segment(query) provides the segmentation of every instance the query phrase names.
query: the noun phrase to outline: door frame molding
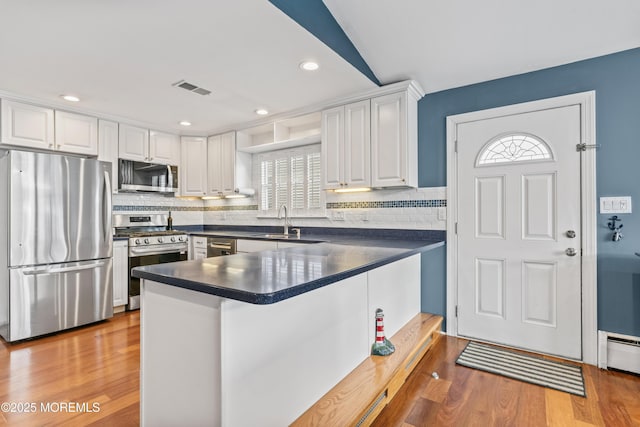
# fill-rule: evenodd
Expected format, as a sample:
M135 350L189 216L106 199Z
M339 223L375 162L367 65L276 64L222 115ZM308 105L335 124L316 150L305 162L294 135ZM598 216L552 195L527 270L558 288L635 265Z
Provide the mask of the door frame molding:
M581 143L589 145L596 144L595 119L595 90L580 93L533 101L477 111L450 116L446 117L447 187L447 293L446 322L448 335L457 336L458 327L456 314L457 300L457 291L458 243L455 229L458 218L458 194L456 145L457 139L457 126L462 123L547 109L576 105L580 105L581 125ZM581 286L582 300L582 362L597 366L597 252L596 229L597 225L596 168L596 149L588 149L579 154L582 158L580 176L581 184L582 282Z

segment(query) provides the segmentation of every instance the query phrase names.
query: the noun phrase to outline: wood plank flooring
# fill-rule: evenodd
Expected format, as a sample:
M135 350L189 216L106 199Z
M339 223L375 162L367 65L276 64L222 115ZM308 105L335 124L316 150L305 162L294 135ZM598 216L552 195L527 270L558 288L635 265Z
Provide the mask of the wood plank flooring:
M584 371L587 399L456 365L455 360L466 344L465 340L443 336L419 364L393 400L374 423L376 427L401 426L615 426L640 426L640 376L602 370L586 365ZM117 314L113 319L93 325L42 338L15 344L0 343L0 402L35 403L37 407L34 413L17 413L0 411L0 426L139 426L139 312ZM79 412L61 411L59 404L65 402L99 404L99 412ZM431 375L436 370L440 378L436 381ZM43 411L41 404L49 405L49 412Z
M139 311L114 315L112 319L96 324L37 339L9 344L0 339L0 406L3 402L0 413L0 425L19 426L89 426L139 426L139 376L140 324ZM69 402L87 406L64 407ZM34 412L18 412L26 409Z
M443 337L423 359L390 404L383 410L372 426L378 427L445 426L607 426L615 427L640 426L640 376L612 371L605 371L589 365L583 365L587 398L580 397L454 364L466 344L466 340L449 337ZM437 380L432 377L434 371L440 376Z

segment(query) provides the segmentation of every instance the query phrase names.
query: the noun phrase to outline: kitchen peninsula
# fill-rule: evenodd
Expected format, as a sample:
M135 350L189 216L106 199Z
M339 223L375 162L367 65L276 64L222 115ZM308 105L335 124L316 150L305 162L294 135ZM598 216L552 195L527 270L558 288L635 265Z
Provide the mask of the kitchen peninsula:
M143 279L141 297L141 425L281 426L289 424L368 356L375 336L375 309L384 309L386 333L390 337L420 311L420 253L444 245L440 240L404 240L361 238L332 238L321 243L301 244L290 248L135 268L132 275Z

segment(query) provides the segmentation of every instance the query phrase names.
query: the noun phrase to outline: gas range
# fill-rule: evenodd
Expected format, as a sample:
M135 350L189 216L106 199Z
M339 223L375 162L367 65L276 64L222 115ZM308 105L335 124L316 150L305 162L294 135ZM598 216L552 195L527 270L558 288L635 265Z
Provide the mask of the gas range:
M113 214L114 234L115 237L127 237L129 241L129 248L130 256L134 253L139 253L150 254L150 250L158 250L160 254L170 250L186 251L188 247L188 235L183 231L167 229L169 214L150 214L146 215L134 214ZM143 252L137 249L147 249Z
M114 214L112 218L114 230L114 237L124 237L128 238L129 247L128 270L134 268L157 264L187 260L188 244L188 235L183 231L169 229L170 212L167 214ZM140 308L140 279L129 275L127 311Z

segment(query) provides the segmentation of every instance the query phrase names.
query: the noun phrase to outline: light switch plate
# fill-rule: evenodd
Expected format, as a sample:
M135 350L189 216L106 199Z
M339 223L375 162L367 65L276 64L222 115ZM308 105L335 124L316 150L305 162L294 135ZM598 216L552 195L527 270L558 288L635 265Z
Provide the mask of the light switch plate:
M617 213L632 213L632 201L630 196L625 196L621 197L600 197L600 214Z

